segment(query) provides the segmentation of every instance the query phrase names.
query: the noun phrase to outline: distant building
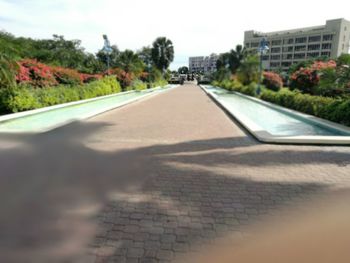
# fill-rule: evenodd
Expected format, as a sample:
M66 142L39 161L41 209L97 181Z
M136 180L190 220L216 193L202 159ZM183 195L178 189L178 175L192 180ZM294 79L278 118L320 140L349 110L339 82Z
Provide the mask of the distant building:
M189 57L189 72L194 73L192 72L198 73L202 73L206 74L207 73L211 73L216 71L216 62L218 58L218 55L214 54L209 55L211 56L205 56Z
M262 57L263 61L263 67L266 69L274 69L279 68L288 69L291 65L307 60L319 57L336 58L343 53L349 53L350 31L350 22L344 19L335 19L333 20L327 20L325 25L289 30L265 33L251 30L244 33L244 46L248 49L257 49L262 38L264 38L268 41L269 51Z

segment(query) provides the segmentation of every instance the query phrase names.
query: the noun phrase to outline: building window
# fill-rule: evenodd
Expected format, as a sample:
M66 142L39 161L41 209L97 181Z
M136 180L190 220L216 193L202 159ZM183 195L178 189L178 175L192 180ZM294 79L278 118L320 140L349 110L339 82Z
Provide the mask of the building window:
M287 67L291 66L292 63L290 62L282 62L282 67Z
M307 54L308 59L309 58L312 58L319 57L319 52L311 52Z
M307 38L305 37L299 37L295 39L295 43L306 43Z
M323 41L331 41L333 39L333 35L329 34L327 35L323 35Z
M292 59L293 58L293 54L283 54L283 59Z
M259 46L259 42L252 42L250 46L252 47L250 48L258 47Z
M299 46L295 46L295 50L296 52L299 51L306 51L306 45L301 45Z
M304 59L306 54L304 53L297 53L299 54L294 54L294 59Z
M308 50L310 51L315 50L319 50L320 48L320 44L311 44L313 45L308 45Z
M289 46L287 47L283 47L283 52L293 52L293 46Z
M283 44L293 44L294 43L294 39L292 38L288 38L290 39L283 39Z
M271 55L271 60L280 60L281 56L279 55Z
M321 36L319 35L315 36L310 36L309 38L309 42L317 42L321 41Z
M270 67L279 67L280 66L280 62L271 62L270 65Z
M330 57L330 52L328 51L324 52L321 52L321 56L328 57Z
M250 46L250 44L249 43L245 43L246 48L249 48Z
M331 49L332 45L331 43L324 43L326 44L322 44L322 49Z
M275 48L271 48L271 53L280 53L281 49L280 47L273 47Z
M265 61L269 60L269 56L268 55L264 55L263 57L262 55L262 60Z
M276 46L281 45L281 42L283 41L279 40L272 40L271 44L272 42L272 46Z

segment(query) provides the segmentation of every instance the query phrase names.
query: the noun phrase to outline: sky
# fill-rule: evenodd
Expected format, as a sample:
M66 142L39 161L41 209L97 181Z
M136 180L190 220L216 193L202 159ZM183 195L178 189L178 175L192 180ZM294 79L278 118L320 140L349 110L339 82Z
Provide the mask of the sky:
M82 39L82 45L89 52L96 53L103 45L102 34L107 34L112 44L116 44L120 50L131 49L135 51L145 46L151 45L158 36L164 36L173 41L175 52L175 58L170 67L174 69L184 65L188 65L188 56L199 56L225 52L233 48L238 44L243 44L244 30L275 31L325 24L326 19L344 18L350 21L350 0L333 0L323 5L321 1L309 0L298 0L282 1L270 0L260 1L252 0L248 1L220 0L175 0L64 0L0 0L0 30L4 30L18 36L37 38L51 38L53 34L64 35L66 39Z

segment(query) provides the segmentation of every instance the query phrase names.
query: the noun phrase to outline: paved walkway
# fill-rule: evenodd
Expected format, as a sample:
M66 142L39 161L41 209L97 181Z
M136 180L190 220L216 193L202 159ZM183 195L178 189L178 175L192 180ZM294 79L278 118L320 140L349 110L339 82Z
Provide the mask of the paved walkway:
M83 122L73 124L42 135L0 138L0 181L0 262L172 262L200 249L202 245L229 234L243 235L252 223L261 221L267 216L315 197L350 187L350 147L289 146L260 144L248 135L196 86L188 84L175 89L100 115Z

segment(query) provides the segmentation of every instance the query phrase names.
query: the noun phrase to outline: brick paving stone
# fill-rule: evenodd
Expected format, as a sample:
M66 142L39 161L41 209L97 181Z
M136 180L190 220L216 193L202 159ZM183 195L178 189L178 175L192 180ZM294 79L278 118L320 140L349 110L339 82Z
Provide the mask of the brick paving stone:
M157 253L156 257L160 260L171 260L173 257L173 252L170 250L159 250Z
M26 224L19 224L21 220L7 221L6 228L0 226L0 243L25 244L13 240L43 240L31 248L34 255L49 243L53 255L61 255L55 249L71 242L73 237L77 255L87 243L90 256L95 254L96 262L171 262L192 252L197 252L203 246L228 235L243 237L250 235L245 230L252 224L272 215L279 215L283 209L287 209L311 199L325 197L335 189L350 189L350 148L346 147L275 145L261 144L247 134L195 85L186 85L105 113L85 121L34 137L25 142L31 154L14 148L10 152L0 149L0 165L4 181L0 181L0 193L5 197L0 200L14 200L11 209L2 211L0 219L7 215L17 218L26 218ZM48 215L54 214L66 229L41 229L36 225L57 226ZM24 246L12 249L21 257L20 262L26 262L28 248ZM14 192L20 192L16 183L20 180L30 194L11 198ZM50 258L37 257L35 262L49 262ZM70 255L59 262L70 262L74 255ZM25 209L29 204L36 204L31 210ZM7 142L0 137L0 145ZM282 221L289 215L280 215ZM47 168L44 163L55 165ZM50 180L43 179L50 173ZM90 208L97 204L97 209Z

